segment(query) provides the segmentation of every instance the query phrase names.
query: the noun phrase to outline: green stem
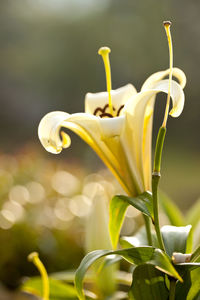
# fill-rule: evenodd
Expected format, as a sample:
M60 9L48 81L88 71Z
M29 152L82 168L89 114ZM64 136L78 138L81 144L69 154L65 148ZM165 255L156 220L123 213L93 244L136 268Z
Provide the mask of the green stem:
M143 215L143 216L145 224L146 231L148 243L149 246L152 246L152 239L151 230L151 226L149 217L144 214Z
M154 172L160 173L161 164L162 154L162 153L164 142L165 137L166 133L166 128L164 127L160 127L157 138L156 145L154 160L154 169L153 167Z
M158 241L160 249L164 251L165 251L165 247L164 244L160 230L159 220L158 207L158 197L157 193L159 180L161 175L153 174L152 179L152 189L153 203L154 221L154 225Z
M169 300L174 300L175 298L175 294L176 284L176 280L173 278L171 278L170 281L170 285L169 296Z
M158 186L160 178L161 161L162 155L163 146L166 133L166 128L164 127L160 127L157 138L156 145L154 160L154 166L152 178L152 190L153 202L154 222L155 229L159 245L161 250L165 251L165 247L164 244L160 230L159 220L158 205Z

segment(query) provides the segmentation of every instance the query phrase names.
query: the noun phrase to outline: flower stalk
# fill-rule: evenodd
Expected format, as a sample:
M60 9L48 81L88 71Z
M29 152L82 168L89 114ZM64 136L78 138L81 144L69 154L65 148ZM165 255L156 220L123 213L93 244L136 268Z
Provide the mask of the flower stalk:
M162 125L159 130L157 138L156 145L154 160L154 165L152 177L152 188L153 202L154 220L154 224L158 241L160 248L165 252L165 248L164 244L160 230L159 218L158 209L158 186L161 175L160 173L161 165L162 153L166 132L166 127L169 111L170 104L171 88L172 77L173 59L173 51L171 34L170 29L171 23L170 21L167 21L163 22L165 29L168 41L169 51L169 78L168 91L167 100L164 117Z
M176 280L174 278L170 278L170 285L169 296L169 300L174 300L175 298L175 294L176 284Z
M159 218L158 207L158 186L161 175L160 173L161 165L162 153L166 132L166 128L162 127L159 130L157 138L155 153L154 161L154 165L152 177L152 190L153 202L154 222L155 229L159 245L162 250L165 251L165 247L164 244L160 230Z

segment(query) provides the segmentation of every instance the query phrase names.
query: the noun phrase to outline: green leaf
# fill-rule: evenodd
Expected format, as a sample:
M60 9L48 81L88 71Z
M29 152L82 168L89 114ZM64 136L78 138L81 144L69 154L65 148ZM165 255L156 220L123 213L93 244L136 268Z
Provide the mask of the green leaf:
M113 248L116 249L119 237L120 232L123 222L126 210L129 205L131 205L139 210L146 215L150 217L154 216L153 215L152 200L152 196L150 192L144 192L144 193L134 198L125 196L123 195L117 195L113 197L110 203L110 209L109 226L109 230Z
M118 256L114 255L112 256L114 257L109 257L105 258L105 259L102 264L102 268L108 267L109 266L120 262L122 258Z
M167 254L171 257L174 251L175 252L179 252L184 253L186 252L187 244L187 240L190 233L192 227L191 225L178 227L176 226L166 225L161 228L161 231Z
M175 299L177 300L181 299L182 300L186 300L187 298L188 293L191 287L191 273L192 272L188 271L183 275L182 279L183 277L183 283L179 282L176 284Z
M75 274L76 270L72 270L68 271L63 271L52 273L51 272L51 277L55 279L67 282L72 282L72 283L74 282Z
M148 243L146 231L145 227L143 227L133 236L125 236L121 237L120 241L120 245L124 248L137 247L144 246L148 245ZM153 245L154 247L158 247L159 246L157 240L156 234L153 232L151 233L152 237Z
M191 287L188 294L187 299L188 300L195 300L200 299L200 268L199 268L197 269L196 269L190 272L191 274L190 273L191 279Z
M186 223L184 217L181 212L180 210L175 204L167 195L160 191L159 192L159 200L161 204L163 210L167 216L171 224L171 225L176 226L184 226Z
M193 228L194 231L195 228L198 224L200 220L199 218L200 214L200 198L191 208L188 213L186 217L186 220L187 224L191 224Z
M120 239L120 245L124 248L138 247L147 245L148 244L146 231L144 226L133 236L122 236Z
M117 196L113 197L110 203L109 216L109 231L113 248L116 249L118 242L120 232L123 222L126 210L129 204L122 198L120 196Z
M192 262L200 261L199 258L200 260L200 245L199 248L198 246L192 254L191 259Z
M186 262L188 263L184 263L176 264L175 267L178 272L179 273L183 275L188 271L191 271L195 269L200 268L200 263Z
M77 299L77 293L74 287L71 285L63 283L55 279L51 278L49 278L50 290L50 300L65 300L67 299L72 300ZM40 277L34 277L25 282L26 283L22 286L22 290L38 296L42 297L42 282Z
M184 274L183 279L183 283L178 282L176 288L176 298L174 299L179 300L179 299L184 300L195 300L200 299L200 268L190 271L188 271Z
M85 256L76 272L75 279L75 284L79 298L80 300L84 299L83 286L83 279L88 268L98 259L104 256L116 254L121 256L130 263L137 265L141 264L146 263L153 265L162 272L174 277L179 280L182 280L172 264L168 256L163 252L159 249L156 249L152 247L144 247L132 248L126 249L113 251L105 250L97 250L90 253Z
M167 300L168 298L168 290L166 287L164 274L153 266L148 264L143 264L141 265L136 267L133 273L133 279L131 288L129 294L129 299L136 300L147 300L158 299Z
M186 249L185 253L192 253L193 249L193 231L194 233L193 227L192 227L188 235L186 245Z

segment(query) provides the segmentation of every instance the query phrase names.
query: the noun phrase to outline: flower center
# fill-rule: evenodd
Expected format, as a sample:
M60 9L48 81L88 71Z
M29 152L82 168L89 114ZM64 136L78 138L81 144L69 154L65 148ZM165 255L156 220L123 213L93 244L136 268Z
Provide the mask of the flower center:
M109 106L107 103L103 108L99 107L96 108L93 114L96 116L98 116L102 118L107 118L105 117L110 118L117 117L120 115L122 108L123 110L124 105L121 105L118 110L113 106L112 105L113 113L114 114L112 114L108 112L107 113L107 108L108 110Z

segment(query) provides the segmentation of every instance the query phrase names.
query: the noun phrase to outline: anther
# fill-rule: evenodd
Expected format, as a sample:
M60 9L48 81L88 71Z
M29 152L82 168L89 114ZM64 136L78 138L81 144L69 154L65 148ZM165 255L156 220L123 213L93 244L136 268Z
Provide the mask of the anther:
M163 21L163 25L166 26L171 26L172 22L171 24L171 21Z

